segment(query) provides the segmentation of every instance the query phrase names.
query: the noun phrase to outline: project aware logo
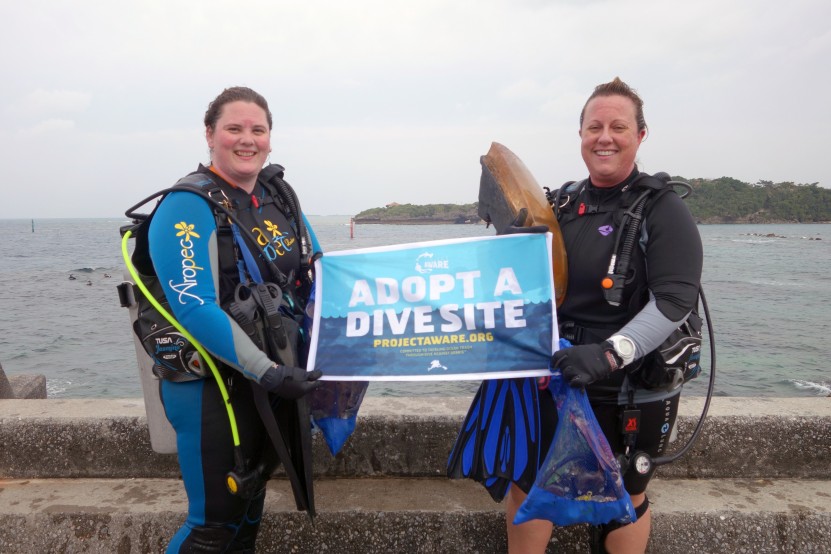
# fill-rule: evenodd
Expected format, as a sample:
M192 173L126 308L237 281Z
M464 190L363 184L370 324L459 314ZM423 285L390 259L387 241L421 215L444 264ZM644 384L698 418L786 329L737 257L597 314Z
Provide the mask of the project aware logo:
M434 254L430 252L425 252L416 257L415 269L418 273L423 274L430 273L435 269L449 269L449 261L446 259L434 259Z

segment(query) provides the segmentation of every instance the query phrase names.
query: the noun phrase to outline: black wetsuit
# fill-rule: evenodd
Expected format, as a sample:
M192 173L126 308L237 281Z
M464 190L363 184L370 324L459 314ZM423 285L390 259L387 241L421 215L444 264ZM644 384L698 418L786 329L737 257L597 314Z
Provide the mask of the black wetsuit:
M624 287L623 300L618 307L605 301L600 283L607 273L615 241L615 236L623 214L619 207L633 200L632 185L638 174L636 169L625 181L611 188L597 188L587 181L579 193L558 216L568 259L568 286L564 301L557 311L561 334L576 344L598 343L620 332L633 339L637 349L637 357L630 367L614 372L611 377L587 387L587 392L599 422L613 450L620 454L623 449L619 405L630 402L626 391L635 379L624 381L629 371L642 363L650 363L650 351L660 344L697 303L703 256L701 241L695 222L680 196L669 190L653 193L646 205L639 243L634 250L630 278ZM640 427L634 448L658 456L666 446L677 412L680 388L669 394L638 391L634 399L640 414ZM644 491L651 475L644 477L630 469L623 477L629 494L637 494ZM553 403L544 402L541 407L543 425L556 426L556 412ZM548 444L542 444L543 452L548 451Z

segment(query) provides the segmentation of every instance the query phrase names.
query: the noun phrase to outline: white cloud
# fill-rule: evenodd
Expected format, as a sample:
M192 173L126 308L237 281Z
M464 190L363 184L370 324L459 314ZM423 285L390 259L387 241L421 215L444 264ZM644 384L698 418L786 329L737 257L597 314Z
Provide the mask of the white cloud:
M37 137L39 136L61 134L73 130L75 127L75 121L64 119L47 119L20 131L21 136Z
M312 213L355 213L371 203L473 201L478 186L479 158L495 139L512 149L543 184L555 185L585 175L576 134L579 111L595 85L619 75L643 95L650 134L640 156L647 169L695 177L731 176L746 181L765 179L831 184L831 171L819 153L824 122L831 121L831 105L825 97L831 83L827 60L831 55L830 4L823 0L749 0L667 3L659 0L581 1L506 0L330 1L249 0L244 7L226 0L149 0L127 4L98 0L0 3L0 19L10 22L0 40L2 74L13 76L0 86L0 150L12 181L37 184L45 193L37 208L53 216L80 214L110 216L124 211L124 203L169 184L207 158L200 122L209 101L224 87L239 84L253 87L269 99L275 122L273 160L286 165L291 184L315 194L300 199ZM54 167L61 167L61 184L84 194L68 194L54 181ZM16 203L0 204L0 217L14 217Z
M499 96L506 98L516 98L520 99L527 98L539 98L545 94L545 88L533 79L525 79L520 81L512 83L506 86L499 91Z
M38 88L22 98L14 109L28 115L61 114L84 111L89 107L92 98L91 94L79 91L61 90L46 90Z

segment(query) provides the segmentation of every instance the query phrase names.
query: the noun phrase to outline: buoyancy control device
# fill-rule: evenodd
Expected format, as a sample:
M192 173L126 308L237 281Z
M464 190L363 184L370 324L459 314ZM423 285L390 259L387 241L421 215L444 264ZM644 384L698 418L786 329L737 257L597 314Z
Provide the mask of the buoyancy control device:
M714 390L716 367L715 339L709 310L703 288L699 285L698 299L691 312L660 346L649 355L649 362L640 364L631 381L644 389L672 394L681 386L701 373L702 326L705 319L709 339L710 367L707 394L700 418L686 444L676 452L653 459L643 452L630 452L622 462L634 467L645 475L655 466L671 463L685 454L695 443L703 426ZM606 277L600 283L606 301L615 307L621 304L623 287L629 273L635 248L639 247L641 236L641 226L647 205L661 195L681 189L680 198L686 198L693 191L688 183L674 180L666 173L647 174L641 173L623 191L623 200L616 209L621 215ZM598 211L599 207L576 202L588 181L570 182L553 191L546 187L546 196L559 222ZM698 304L703 308L704 319L699 315Z
M199 352L199 345L175 320L168 310L167 301L156 278L149 255L147 234L155 209L169 192L183 191L199 195L209 203L214 211L217 228L220 272L238 272L235 250L232 226L236 219L232 206L223 200L219 186L204 172L195 172L168 188L149 196L126 211L132 223L121 228L122 247L125 263L125 280L117 287L121 305L129 308L152 448L158 453L173 453L177 452L175 432L166 417L159 390L160 380L184 381L210 377L207 354ZM223 307L234 317L256 344L274 359L285 365L301 365L300 339L303 305L298 301L300 289L311 286L310 263L311 238L306 230L295 193L282 178L284 168L274 163L262 170L259 180L274 198L278 198L301 244L301 266L298 274L285 275L271 263L271 272L277 283L240 283L234 292L234 300ZM256 238L237 222L236 231L246 235L247 244L258 245ZM140 209L155 199L156 203L150 214L139 213ZM135 238L135 247L131 256L127 246L130 238ZM229 410L229 418L234 428L233 415Z

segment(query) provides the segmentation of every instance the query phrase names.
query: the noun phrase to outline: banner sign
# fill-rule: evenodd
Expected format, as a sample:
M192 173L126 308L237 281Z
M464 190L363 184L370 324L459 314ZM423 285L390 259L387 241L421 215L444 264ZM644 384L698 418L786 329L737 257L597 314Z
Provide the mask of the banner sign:
M474 380L548 375L549 359L558 340L552 275L551 234L545 233L454 239L328 253L315 262L316 280L313 329L308 369L320 369L325 380L401 380Z

